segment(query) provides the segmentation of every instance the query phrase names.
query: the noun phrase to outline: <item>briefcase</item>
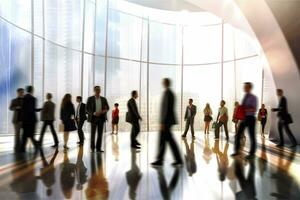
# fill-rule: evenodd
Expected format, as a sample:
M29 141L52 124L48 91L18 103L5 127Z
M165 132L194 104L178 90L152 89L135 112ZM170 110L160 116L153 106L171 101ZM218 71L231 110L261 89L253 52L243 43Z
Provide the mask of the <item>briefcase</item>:
M288 113L286 116L285 121L285 123L290 124L294 123L293 122L293 120L291 114Z
M131 114L128 112L126 112L125 121L129 123L133 122L132 121Z

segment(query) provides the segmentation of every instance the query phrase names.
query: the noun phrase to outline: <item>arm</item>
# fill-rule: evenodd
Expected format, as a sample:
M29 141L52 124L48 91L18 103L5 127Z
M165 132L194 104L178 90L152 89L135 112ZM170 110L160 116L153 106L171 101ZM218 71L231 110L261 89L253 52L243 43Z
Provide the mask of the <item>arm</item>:
M15 111L20 109L22 108L18 105L16 100L12 100L9 108L11 111Z
M91 98L90 96L87 100L86 107L85 108L85 112L89 115L91 116L94 115L94 111L92 109L92 105Z
M195 117L197 113L197 108L198 107L194 106L194 110L195 108L193 117Z

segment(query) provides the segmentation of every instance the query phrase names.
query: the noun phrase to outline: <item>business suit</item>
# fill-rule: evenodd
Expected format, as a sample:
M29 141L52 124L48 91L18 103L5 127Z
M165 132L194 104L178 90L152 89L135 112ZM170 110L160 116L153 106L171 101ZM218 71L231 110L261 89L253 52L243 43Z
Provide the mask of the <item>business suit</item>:
M196 137L194 135L194 118L196 114L197 110L197 107L195 105L191 105L190 107L190 105L186 107L185 117L184 118L186 122L185 130L183 134L183 138L184 136L185 138L188 131L190 126L191 126L191 129L192 137Z
M79 143L82 144L84 143L84 133L82 129L85 121L86 121L87 117L86 116L86 107L85 109L86 105L84 103L80 103L77 108L76 110L76 114L75 118L77 123L78 131Z
M12 122L14 126L15 132L15 139L14 148L16 151L19 147L20 149L21 141L21 137L22 119L22 115L21 110L23 102L23 98L21 97L17 97L11 101L10 107L9 107L12 112L13 110L13 115Z
M287 121L288 113L288 105L286 97L282 96L280 99L279 103L278 108L273 109L273 111L278 112L277 117L278 115L278 128L280 141L279 145L283 145L284 144L283 131L283 127L286 131L286 133L291 141L293 145L297 145L297 142L291 131L289 127L289 125Z
M96 110L96 97L94 96L92 96L88 98L86 106L86 112L88 115L88 122L92 123L91 124L91 150L94 151L96 147L97 152L98 151L101 151L101 149L103 133L104 124L107 118L107 111L109 110L109 106L107 101L106 98L102 97L99 97L101 102L101 110L99 111ZM97 140L95 145L95 143L96 129L98 129L98 135ZM97 112L105 112L100 115L101 116L96 116L95 113Z
M140 114L139 114L135 99L133 98L131 98L127 103L128 110L128 114L130 117L132 126L131 133L131 147L135 147L137 144L136 138L140 131L140 126L139 121L141 118Z
M157 161L162 162L164 157L166 145L167 142L169 142L171 149L172 152L175 159L177 163L182 163L182 160L179 151L178 147L173 137L171 130L172 125L176 124L176 118L174 108L175 101L175 97L173 93L170 89L166 89L163 95L161 109L161 118L160 122L163 127L160 134L160 143L159 152L157 157Z
M41 146L43 142L43 139L47 126L49 126L52 134L55 145L58 145L59 142L58 141L57 135L55 130L54 127L53 123L55 119L55 104L51 101L46 101L43 106L41 113L41 121L43 121L43 125L41 130L40 139L39 139Z
M22 142L21 151L24 152L25 150L28 138L31 139L32 142L36 149L38 147L37 142L34 138L35 127L37 122L37 119L36 112L40 111L40 109L37 109L36 106L36 98L34 97L30 94L26 94L23 99L22 114L22 120L23 130L24 132L22 138Z

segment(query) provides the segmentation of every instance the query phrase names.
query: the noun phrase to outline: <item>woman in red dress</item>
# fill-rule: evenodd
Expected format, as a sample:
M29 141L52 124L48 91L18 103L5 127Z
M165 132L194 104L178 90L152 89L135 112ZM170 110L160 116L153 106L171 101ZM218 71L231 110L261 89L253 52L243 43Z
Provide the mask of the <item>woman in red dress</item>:
M116 103L114 105L114 110L112 112L112 133L113 135L115 130L116 130L116 134L118 133L118 129L119 117L119 108L118 110L119 105L120 104Z

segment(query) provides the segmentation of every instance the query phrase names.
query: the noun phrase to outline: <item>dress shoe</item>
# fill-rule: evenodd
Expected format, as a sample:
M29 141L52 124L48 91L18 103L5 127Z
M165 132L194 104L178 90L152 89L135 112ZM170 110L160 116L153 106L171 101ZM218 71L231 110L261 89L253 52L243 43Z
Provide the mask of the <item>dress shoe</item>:
M161 167L163 164L163 162L159 160L154 162L153 162L150 164L154 167Z
M181 135L182 138L186 138L186 135L182 134L184 135Z
M136 145L141 145L136 139L135 144Z
M70 148L69 147L65 145L63 146L65 150L66 148L66 150Z
M194 136L192 136L193 141L195 139L197 138Z
M245 159L250 160L255 158L255 155L254 154L250 154L246 156Z
M297 147L297 144L293 144L289 147L293 148Z
M101 150L97 150L97 153L103 153L105 151Z
M58 146L58 144L55 144L50 147L54 148L57 148Z
M171 165L175 167L179 167L183 165L183 162L181 161L177 161L171 164Z
M277 144L276 147L283 147L285 145L283 144Z
M131 146L131 148L138 149L142 148L136 145L133 146Z
M236 152L232 154L231 153L231 157L239 156L240 154Z

